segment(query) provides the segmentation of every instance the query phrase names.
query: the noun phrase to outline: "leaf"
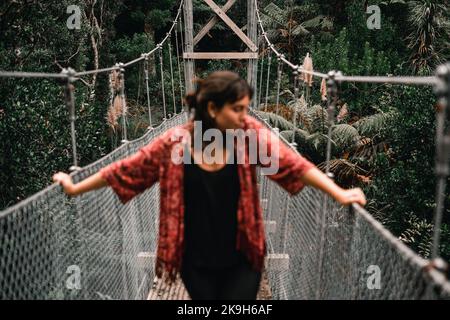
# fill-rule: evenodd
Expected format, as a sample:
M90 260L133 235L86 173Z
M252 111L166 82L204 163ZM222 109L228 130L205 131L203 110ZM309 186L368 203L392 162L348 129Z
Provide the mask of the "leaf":
M310 32L304 27L300 25L298 25L292 29L292 34L294 37L305 36L309 34Z
M333 24L332 20L328 17L323 15L319 15L317 16L300 24L305 28L308 29L320 28L325 30L329 30L333 28Z

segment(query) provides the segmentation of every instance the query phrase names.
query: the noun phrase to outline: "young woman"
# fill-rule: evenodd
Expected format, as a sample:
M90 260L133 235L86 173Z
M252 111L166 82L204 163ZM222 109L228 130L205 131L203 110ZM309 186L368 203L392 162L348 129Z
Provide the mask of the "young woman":
M247 82L232 72L220 71L199 82L196 91L186 96L187 105L194 115L186 124L168 130L132 156L109 165L75 185L68 174L60 172L54 175L53 180L61 184L68 195L74 196L109 185L124 204L159 180L160 186L160 220L156 267L157 277L168 275L168 279L174 280L179 273L192 299L255 299L258 291L266 249L262 215L259 201L256 174L256 165L266 168L271 164L266 161L251 162L251 147L238 147L234 139L232 144L218 142L212 152L204 152L211 145L203 140L197 149L194 140L210 129L224 133L230 130L240 130L246 132L268 133L268 138L257 137L258 149L264 142L276 163L276 171L267 176L292 195L296 194L307 184L327 193L341 204L358 203L365 206L366 201L363 192L359 189L343 190L311 163L285 145L260 122L247 114L253 93ZM182 157L184 161L176 161L174 155Z

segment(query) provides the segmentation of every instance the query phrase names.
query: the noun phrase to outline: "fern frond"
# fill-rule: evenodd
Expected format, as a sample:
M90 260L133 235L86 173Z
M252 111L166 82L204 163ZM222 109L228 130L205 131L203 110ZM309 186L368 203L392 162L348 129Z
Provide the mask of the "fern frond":
M394 111L383 113L379 113L366 117L362 118L353 124L353 125L358 131L361 136L372 138L380 134L389 124L389 122L396 118L396 114Z
M280 131L290 130L294 130L294 125L290 122L282 117L272 113L268 112L260 111L256 111L256 113L262 117L264 119L273 127L279 128Z
M332 132L331 136L332 140L336 143L336 151L339 153L346 151L350 151L356 147L358 142L360 138L358 131L353 127L347 124L339 124L332 127Z

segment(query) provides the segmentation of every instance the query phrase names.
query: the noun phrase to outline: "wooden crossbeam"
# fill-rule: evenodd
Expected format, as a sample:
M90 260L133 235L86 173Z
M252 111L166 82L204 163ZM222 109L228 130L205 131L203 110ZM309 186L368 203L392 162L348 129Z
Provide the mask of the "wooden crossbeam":
M194 46L206 35L219 20L216 14L215 16L208 21L208 22L200 31L195 37L193 42ZM224 13L225 13L235 4L236 0L228 0L228 2L221 8Z
M257 47L241 30L226 14L220 7L211 0L204 0L219 17L220 18L232 29L235 33L249 48L252 52L256 52L258 49Z
M186 59L241 59L258 59L258 53L256 52L187 52L183 53L183 58Z

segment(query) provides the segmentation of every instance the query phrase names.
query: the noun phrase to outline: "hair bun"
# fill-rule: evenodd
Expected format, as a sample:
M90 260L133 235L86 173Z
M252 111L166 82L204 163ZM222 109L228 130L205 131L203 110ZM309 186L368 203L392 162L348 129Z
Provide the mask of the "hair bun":
M203 79L197 78L195 81L195 82L197 85L197 91L199 91L202 86L203 85L205 81Z

